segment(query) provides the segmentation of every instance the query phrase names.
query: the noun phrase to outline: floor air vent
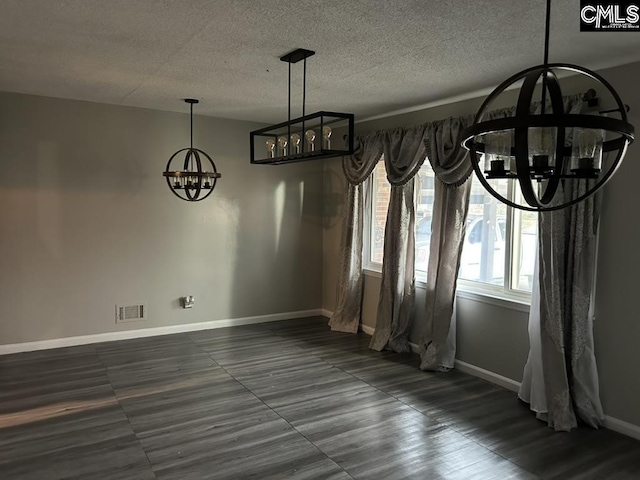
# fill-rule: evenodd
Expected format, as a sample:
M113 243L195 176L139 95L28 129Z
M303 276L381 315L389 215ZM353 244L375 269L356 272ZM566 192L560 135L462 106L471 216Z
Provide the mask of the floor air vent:
M136 322L146 320L146 308L144 304L135 304L137 305L120 306L116 306L116 323Z

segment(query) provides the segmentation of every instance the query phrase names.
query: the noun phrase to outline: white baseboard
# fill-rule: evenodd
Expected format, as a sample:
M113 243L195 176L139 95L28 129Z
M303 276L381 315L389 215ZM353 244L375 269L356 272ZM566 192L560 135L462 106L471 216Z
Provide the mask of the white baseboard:
M212 329L251 324L270 322L323 315L323 310L318 309L288 312L255 316L176 325L121 331L37 341L13 344L0 345L0 355L82 345L112 341L147 337Z
M375 327L372 327L364 324L360 324L360 330L369 335L373 335L375 331ZM420 353L419 346L416 344L409 342L409 344L413 353Z
M455 368L463 372L477 377L502 387L506 389L517 393L519 391L521 383L509 378L462 361L455 359Z
M364 324L360 324L360 329L365 333L372 336L376 328L368 326Z
M605 415L603 424L605 428L639 440L640 440L640 426L623 421L616 418Z
M333 311L330 311L326 309L322 309L321 312L322 316L327 318L331 318L333 314Z
M511 391L518 392L520 387L521 383L511 379L473 365L455 359L455 366L458 370L483 379ZM640 440L640 426L606 415L604 418L603 426L608 429L627 436Z

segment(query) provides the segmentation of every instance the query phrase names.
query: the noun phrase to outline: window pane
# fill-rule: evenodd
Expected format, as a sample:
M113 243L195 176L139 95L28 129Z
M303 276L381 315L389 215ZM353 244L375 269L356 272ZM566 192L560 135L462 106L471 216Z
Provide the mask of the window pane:
M373 207L370 236L371 242L371 255L370 262L382 264L383 258L384 234L390 196L390 185L387 179L386 171L384 161L380 160L374 170L373 175Z
M459 273L459 278L505 290L531 291L535 254L537 247L537 214L513 209L498 201L486 191L478 179L473 177L471 190L469 211ZM417 278L424 278L428 267L431 236L435 180L435 175L429 163L425 161L416 178L415 266ZM384 250L384 233L391 191L391 187L387 180L384 162L380 160L371 177L373 198L371 204L370 263L382 265ZM518 189L509 190L508 179L491 180L494 189L507 198L519 194ZM505 277L507 273L510 277L510 283ZM513 260L509 262L509 253Z
M417 196L415 238L416 242L415 247L416 252L415 259L415 268L416 272L427 272L429 255L431 232L431 224L433 208L435 177L434 173L428 161L425 161L416 178L416 188Z
M537 232L538 214L534 212L523 211L514 209L514 216L513 220L514 228L514 238L512 250L513 259L512 270L512 289L531 292L538 240Z
M506 228L507 220L507 209L506 205L498 201L485 190L477 179L473 176L468 218L467 216L466 233L462 254L459 278L466 280L496 285L504 286L507 232ZM494 187L502 195L507 196L508 180L497 180Z

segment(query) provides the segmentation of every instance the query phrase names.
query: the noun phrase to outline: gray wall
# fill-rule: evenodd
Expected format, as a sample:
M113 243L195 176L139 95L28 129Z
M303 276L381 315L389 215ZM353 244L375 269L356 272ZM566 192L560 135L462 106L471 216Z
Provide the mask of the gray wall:
M640 361L640 326L636 288L640 271L640 227L635 218L635 210L640 203L638 145L632 145L619 171L605 189L599 256L596 307L597 318L595 327L596 351L600 376L601 394L606 414L640 426L640 410L637 406L637 400L640 396L640 376L636 373ZM528 351L528 312L467 298L457 298L458 324L458 359L520 382ZM473 99L359 124L355 128L360 133L368 131L413 125L454 116L475 113L483 99ZM332 311L335 307L337 274L341 226L339 221L324 229L324 253L323 308ZM636 82L640 75L640 63L601 71L631 108L630 121L640 128L640 94ZM363 313L363 324L374 327L380 284L380 280L375 276L366 274ZM325 164L325 175L340 176L340 161L327 160ZM424 302L424 290L419 289L417 296L417 319L423 318ZM412 340L418 340L421 326L418 319L411 336ZM579 79L569 78L567 83L577 91L581 87Z
M210 198L198 203L182 202L170 192L161 174L171 153L189 144L189 115L23 95L0 93L0 344L6 344L140 328L217 320L320 308L322 281L322 164L311 162L282 167L252 166L249 162L249 133L257 124L195 116L195 145L211 154L223 176ZM145 323L115 324L115 304L147 303L149 317ZM196 297L195 309L182 310L177 299L189 293Z

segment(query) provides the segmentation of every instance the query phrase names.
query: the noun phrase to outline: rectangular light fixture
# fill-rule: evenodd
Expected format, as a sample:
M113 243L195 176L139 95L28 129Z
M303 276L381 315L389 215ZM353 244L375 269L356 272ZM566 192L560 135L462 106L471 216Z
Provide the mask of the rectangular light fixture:
M316 53L312 51L303 49L297 49L279 58L289 64L288 117L287 121L250 132L251 164L278 165L309 160L330 158L352 154L354 150L354 114L322 111L305 116L306 90L306 59ZM291 120L291 64L304 61L302 112L303 116ZM334 132L339 132L338 139Z

